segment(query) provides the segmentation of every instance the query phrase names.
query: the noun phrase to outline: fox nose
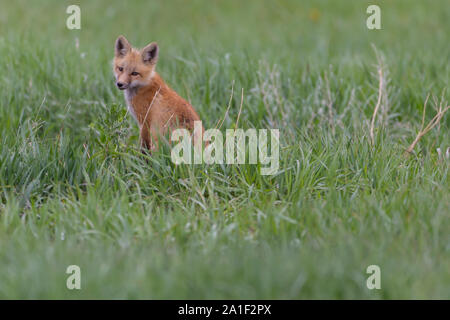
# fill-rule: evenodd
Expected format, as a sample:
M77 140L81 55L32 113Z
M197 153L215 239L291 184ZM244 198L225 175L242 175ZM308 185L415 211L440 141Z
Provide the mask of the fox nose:
M116 84L118 88L123 88L124 87L124 83L120 82L117 82Z

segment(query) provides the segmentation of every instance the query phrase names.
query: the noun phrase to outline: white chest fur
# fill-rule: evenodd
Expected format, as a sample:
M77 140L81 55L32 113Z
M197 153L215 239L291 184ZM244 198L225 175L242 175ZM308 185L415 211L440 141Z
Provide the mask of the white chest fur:
M124 92L125 99L127 106L128 110L136 121L138 121L136 115L135 111L132 104L132 100L136 93L135 90L131 89L126 89Z

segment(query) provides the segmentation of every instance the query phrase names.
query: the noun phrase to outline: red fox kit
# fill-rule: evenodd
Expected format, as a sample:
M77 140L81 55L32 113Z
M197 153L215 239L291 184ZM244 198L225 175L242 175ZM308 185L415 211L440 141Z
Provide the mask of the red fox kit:
M123 36L119 36L116 41L115 46L115 56L113 65L117 88L124 90L124 94L128 109L138 123L140 130L140 135L141 147L151 151L158 147L158 137L179 128L184 128L192 131L194 128L194 121L201 121L198 115L190 104L178 95L175 91L168 87L161 77L156 73L155 69L158 58L159 47L154 41L140 50L133 48ZM197 132L193 140L195 141L202 138L203 132Z

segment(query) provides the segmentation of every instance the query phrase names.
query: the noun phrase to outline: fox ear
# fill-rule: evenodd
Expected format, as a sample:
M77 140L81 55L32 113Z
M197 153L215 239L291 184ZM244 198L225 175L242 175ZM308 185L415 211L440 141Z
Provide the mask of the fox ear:
M118 57L122 57L126 55L129 51L131 48L131 46L127 40L124 36L119 36L116 41L115 44L115 56Z
M142 56L144 63L156 64L158 57L159 48L156 42L152 42L144 48L142 50Z

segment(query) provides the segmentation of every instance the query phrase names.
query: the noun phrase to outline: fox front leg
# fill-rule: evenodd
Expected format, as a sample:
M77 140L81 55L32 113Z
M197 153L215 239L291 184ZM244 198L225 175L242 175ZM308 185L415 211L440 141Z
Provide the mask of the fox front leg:
M155 149L155 145L152 140L148 126L143 125L140 131L140 140L141 152L144 154L149 155Z

